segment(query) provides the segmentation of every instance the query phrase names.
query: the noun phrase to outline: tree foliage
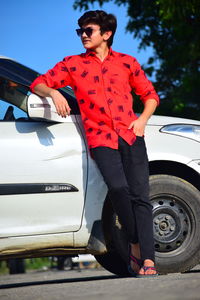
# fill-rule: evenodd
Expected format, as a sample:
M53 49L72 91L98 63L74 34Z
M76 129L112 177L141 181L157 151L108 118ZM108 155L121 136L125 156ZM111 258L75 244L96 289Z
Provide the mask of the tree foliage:
M154 48L154 54L149 59L147 63L144 67L146 72L150 75L154 75L155 80L154 84L159 92L161 99L161 105L158 112L164 114L200 119L200 0L115 0L114 3L118 5L126 5L128 17L127 30L133 33L134 37L140 39L140 49L150 46ZM102 5L110 0L74 0L74 9L88 10L91 4L98 3Z

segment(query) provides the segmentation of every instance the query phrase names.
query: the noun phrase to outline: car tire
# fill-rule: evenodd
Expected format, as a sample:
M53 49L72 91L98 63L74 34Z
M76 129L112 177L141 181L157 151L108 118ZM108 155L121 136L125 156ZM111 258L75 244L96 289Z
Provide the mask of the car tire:
M200 259L200 192L188 182L177 177L166 175L156 175L150 177L150 197L153 208L154 236L155 242L156 258L157 268L161 273L178 272L184 272L189 270L199 263Z
M184 272L189 270L199 263L200 259L200 192L194 186L178 177L167 175L155 175L150 177L150 197L153 208L153 219L154 231L155 247L156 265L158 272L163 274L177 272ZM119 222L117 215L113 212L112 221L112 239L118 252L126 263L128 259L128 242L122 226Z

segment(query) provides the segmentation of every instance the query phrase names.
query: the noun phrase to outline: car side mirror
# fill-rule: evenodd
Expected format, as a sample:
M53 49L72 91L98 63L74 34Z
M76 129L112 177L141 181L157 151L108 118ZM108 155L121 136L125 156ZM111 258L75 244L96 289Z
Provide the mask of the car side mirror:
M30 118L40 120L45 120L55 122L68 122L71 120L71 116L66 116L68 117L64 118L58 115L56 108L53 102L52 98L48 97L41 97L35 94L30 94L28 97L27 102L28 114Z

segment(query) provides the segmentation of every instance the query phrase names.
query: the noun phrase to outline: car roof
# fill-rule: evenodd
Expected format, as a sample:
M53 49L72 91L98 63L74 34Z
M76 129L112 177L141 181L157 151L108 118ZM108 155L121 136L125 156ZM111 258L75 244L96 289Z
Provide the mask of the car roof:
M7 59L9 59L14 60L10 58L2 55L0 55L0 58Z

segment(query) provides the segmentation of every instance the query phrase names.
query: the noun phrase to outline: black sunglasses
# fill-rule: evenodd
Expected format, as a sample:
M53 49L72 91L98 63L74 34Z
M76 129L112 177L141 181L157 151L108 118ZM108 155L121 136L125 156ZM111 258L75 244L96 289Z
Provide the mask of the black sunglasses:
M81 37L83 33L87 33L85 34L89 37L91 37L92 34L94 29L90 27L86 27L88 28L84 28L76 29L76 31L78 36Z

